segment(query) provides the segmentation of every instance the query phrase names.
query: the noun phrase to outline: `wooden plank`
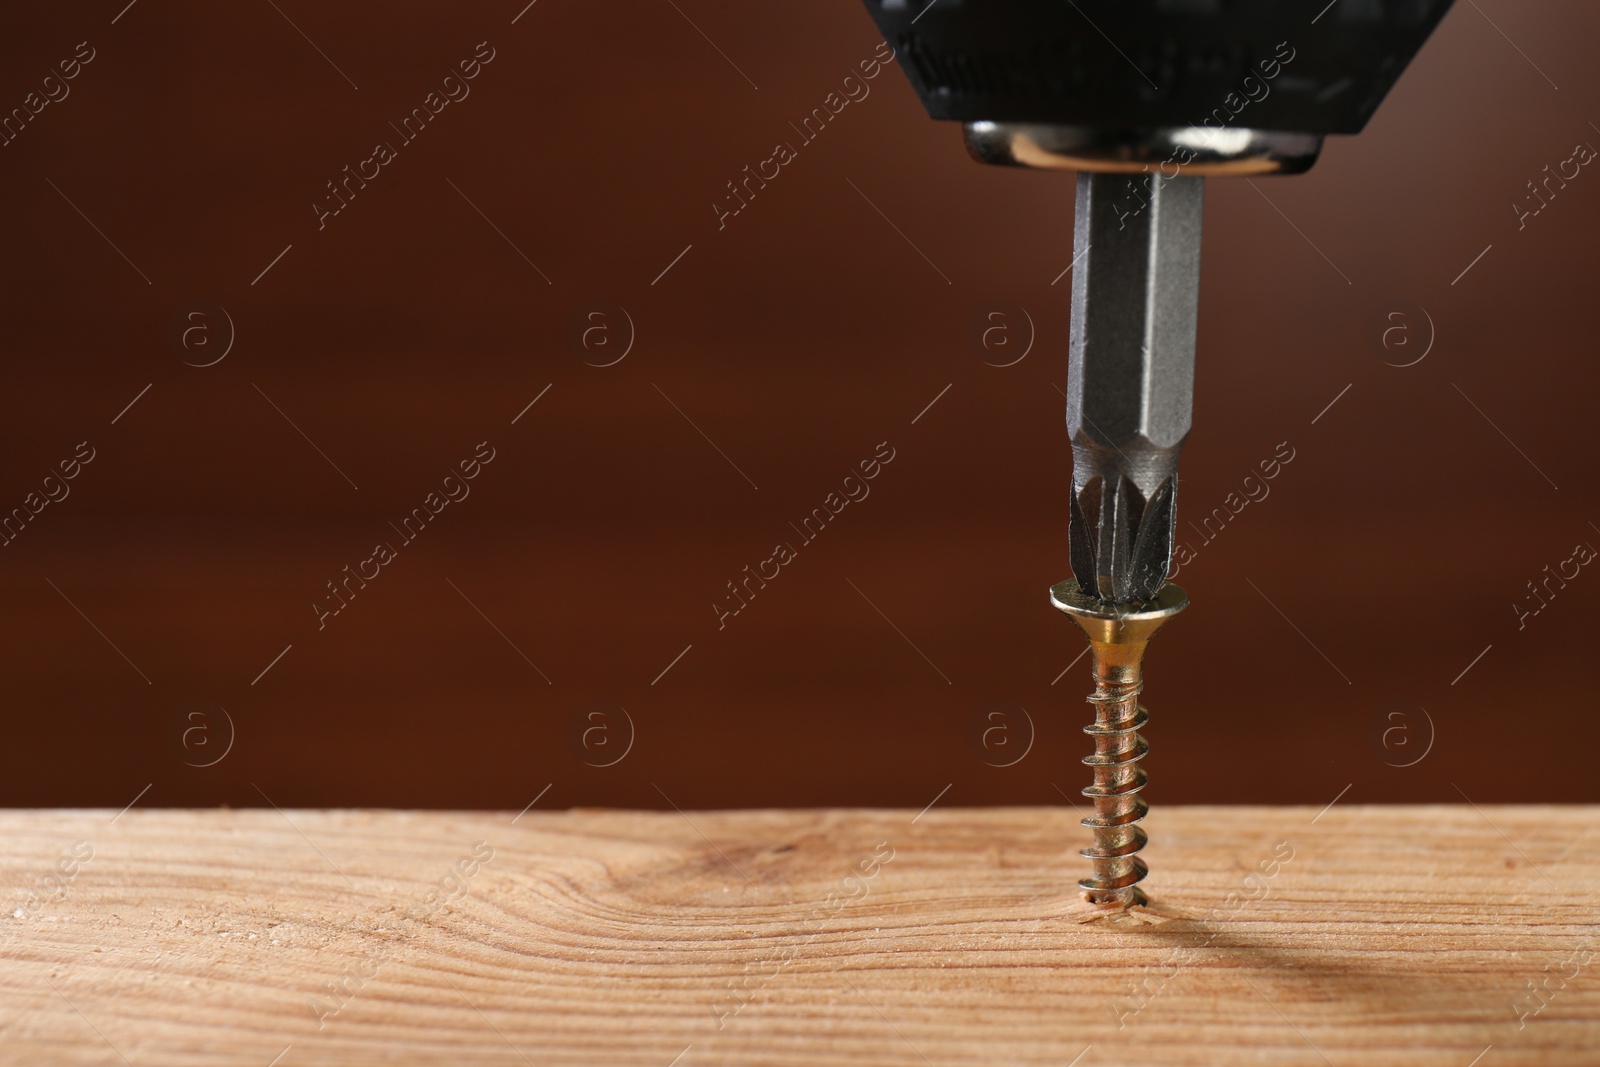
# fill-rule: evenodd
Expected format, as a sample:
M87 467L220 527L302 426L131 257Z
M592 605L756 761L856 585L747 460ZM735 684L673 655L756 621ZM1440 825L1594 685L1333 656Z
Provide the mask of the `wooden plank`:
M1151 911L1099 918L1072 891L1084 835L1070 809L855 811L425 813L356 811L98 811L0 812L8 909L0 921L0 1061L23 1064L233 1065L399 1063L701 1065L1180 1064L1593 1064L1600 1053L1600 809L1589 807L1359 807L1341 803L1329 808L1157 808L1150 818Z

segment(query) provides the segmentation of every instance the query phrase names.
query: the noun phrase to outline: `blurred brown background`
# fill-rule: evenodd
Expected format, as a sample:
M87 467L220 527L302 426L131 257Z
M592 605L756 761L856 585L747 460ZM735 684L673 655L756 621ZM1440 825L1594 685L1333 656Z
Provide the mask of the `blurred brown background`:
M1047 607L1045 588L1065 576L1069 455L1062 420L1071 256L1071 177L983 168L966 160L955 128L929 122L893 65L721 230L712 206L879 44L856 0L767 6L709 0L452 4L94 3L12 12L0 51L0 106L16 108L86 41L94 56L0 151L6 353L0 412L0 509L62 490L0 550L6 723L0 802L17 805L408 805L435 807L882 805L1054 803L1084 784L1087 667L1071 624ZM1152 803L1404 801L1596 801L1593 576L1586 568L1520 628L1513 603L1584 541L1599 545L1592 347L1600 178L1585 170L1519 231L1512 203L1581 142L1599 143L1593 5L1458 3L1361 138L1335 139L1307 177L1210 183L1194 433L1187 447L1180 520L1200 521L1285 441L1295 459L1209 543L1184 523L1198 557L1180 573L1194 606L1153 645L1149 683ZM791 530L883 441L895 457L810 545ZM495 457L410 545L392 529L485 440ZM391 129L482 42L494 57L410 144ZM720 631L712 605L784 540L799 555ZM320 631L312 605L383 540L399 554ZM398 154L320 230L314 204L381 139ZM974 322L997 304L1024 308L1036 336L1025 358L1027 324L1011 311L1005 351L976 344ZM83 441L95 456L69 483L43 481ZM579 345L582 315L603 311L609 349ZM185 349L173 321L204 309Z

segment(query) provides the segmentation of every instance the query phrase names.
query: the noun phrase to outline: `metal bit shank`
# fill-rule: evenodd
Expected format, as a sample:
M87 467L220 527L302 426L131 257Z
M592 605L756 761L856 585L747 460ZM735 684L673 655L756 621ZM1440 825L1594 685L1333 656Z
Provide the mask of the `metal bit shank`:
M1072 567L1082 593L1102 601L1124 603L1152 599L1166 580L1173 550L1178 454L1190 429L1204 178L1084 173L1078 176L1067 420L1073 451L1073 490L1070 533Z
M1120 611L1082 593L1075 581L1065 581L1051 588L1051 603L1073 619L1091 641L1095 689L1089 700L1096 708L1096 721L1083 729L1094 738L1095 752L1082 760L1093 769L1094 783L1082 791L1094 804L1095 814L1081 823L1094 831L1094 844L1079 853L1093 863L1094 875L1079 881L1091 904L1126 906L1148 902L1137 886L1149 871L1137 855L1148 839L1138 824L1149 808L1139 794L1147 780L1137 763L1148 751L1139 731L1149 716L1137 700L1142 689L1142 659L1149 640L1167 620L1187 606L1187 595L1178 585L1166 584L1155 599L1135 611Z

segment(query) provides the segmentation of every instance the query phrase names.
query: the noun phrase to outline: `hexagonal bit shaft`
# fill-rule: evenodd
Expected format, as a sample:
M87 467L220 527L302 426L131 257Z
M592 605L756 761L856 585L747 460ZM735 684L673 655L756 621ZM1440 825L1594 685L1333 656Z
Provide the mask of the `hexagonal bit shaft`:
M1113 604L1154 598L1167 578L1173 551L1178 455L1190 429L1204 178L1081 173L1077 189L1067 421L1073 449L1073 492L1070 529L1071 559L1075 577L1084 595Z

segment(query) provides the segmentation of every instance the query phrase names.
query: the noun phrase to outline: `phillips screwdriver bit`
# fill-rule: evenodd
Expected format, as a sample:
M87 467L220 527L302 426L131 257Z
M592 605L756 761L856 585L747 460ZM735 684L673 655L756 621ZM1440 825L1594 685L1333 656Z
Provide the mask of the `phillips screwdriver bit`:
M1073 456L1073 487L1069 536L1073 572L1084 594L1117 605L1155 597L1168 575L1173 548L1179 452L1190 429L1199 280L1203 178L1082 173L1078 176L1067 413Z

